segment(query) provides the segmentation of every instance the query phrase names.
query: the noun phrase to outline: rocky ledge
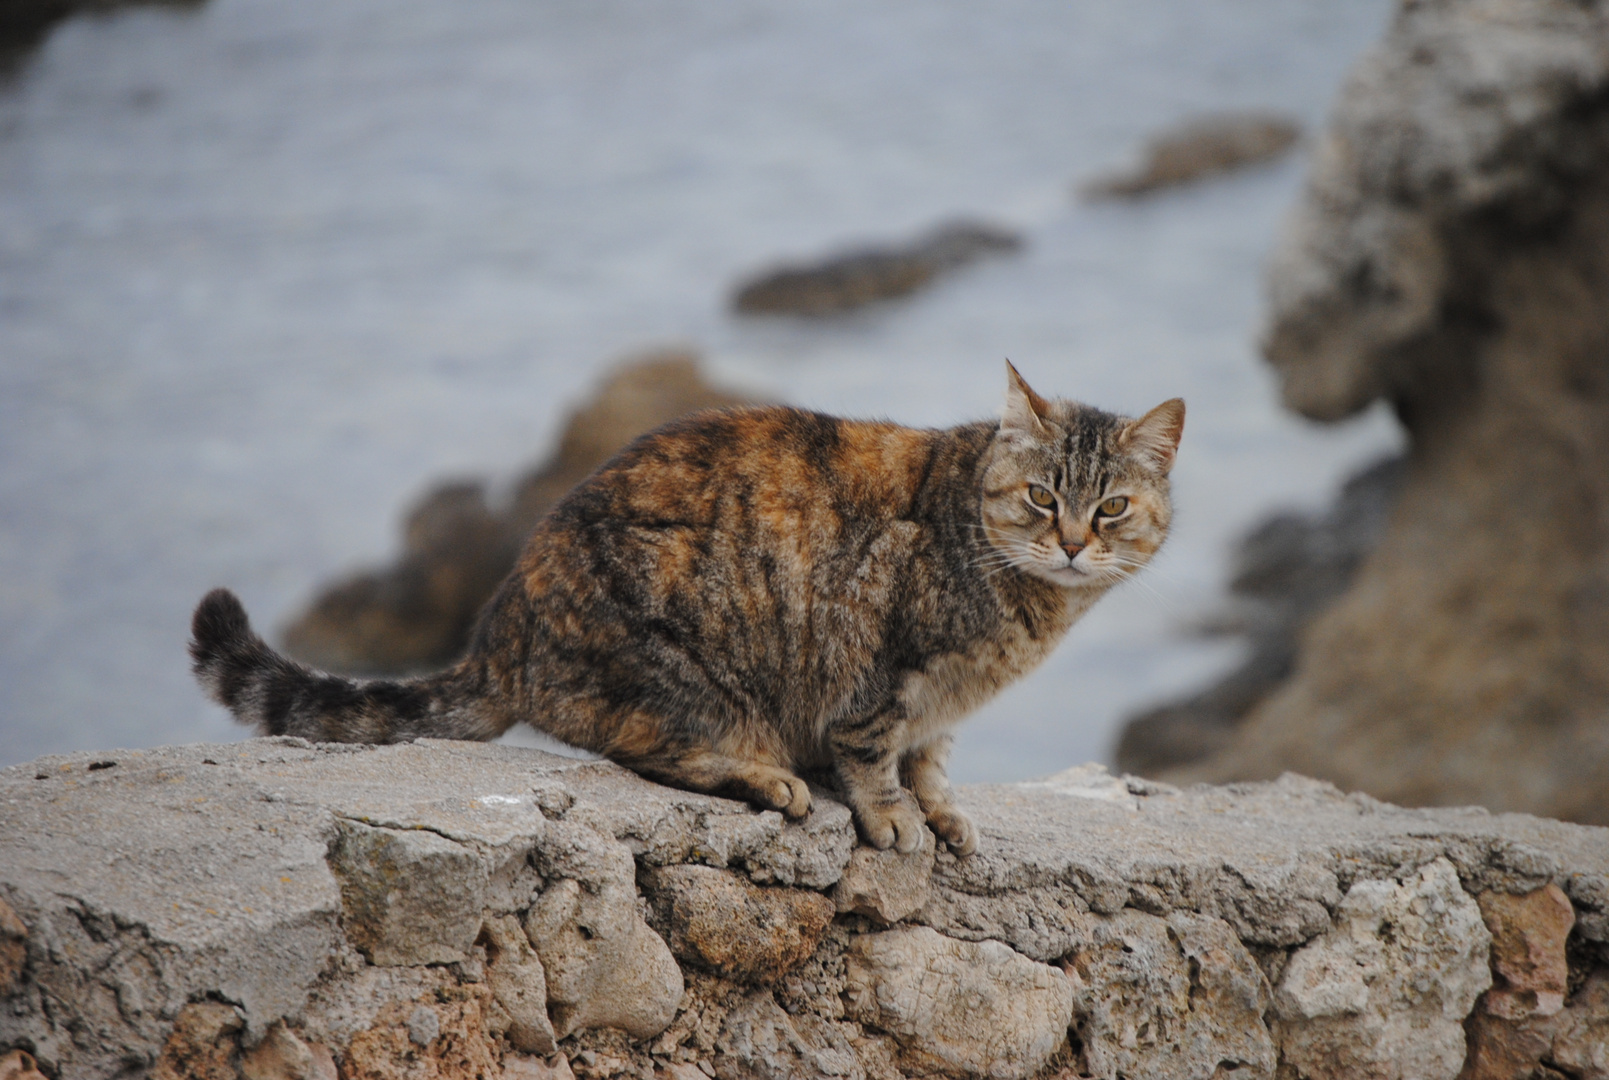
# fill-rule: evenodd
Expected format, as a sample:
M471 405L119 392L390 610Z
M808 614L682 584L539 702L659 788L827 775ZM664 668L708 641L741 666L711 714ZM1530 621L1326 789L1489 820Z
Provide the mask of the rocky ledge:
M1180 790L1083 767L1032 783L962 788L960 798L982 829L980 852L962 861L928 845L909 857L857 847L849 812L822 792L802 824L731 801L658 787L612 765L507 746L425 741L382 748L267 740L49 758L0 771L0 1074L8 1077L485 1078L998 1077L1599 1077L1609 1076L1609 830L1475 810L1404 810L1305 779Z

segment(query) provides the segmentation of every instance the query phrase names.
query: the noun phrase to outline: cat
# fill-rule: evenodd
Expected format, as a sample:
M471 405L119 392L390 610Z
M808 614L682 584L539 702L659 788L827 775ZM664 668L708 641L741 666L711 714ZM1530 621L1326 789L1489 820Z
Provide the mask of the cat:
M535 528L514 571L483 609L465 659L443 673L406 681L360 681L317 673L272 651L251 629L240 600L224 588L211 591L195 609L190 650L197 678L211 697L263 732L325 741L387 743L421 736L488 741L522 721L660 782L747 800L797 819L809 812L811 794L799 771L831 771L867 843L908 853L920 845L923 820L960 857L976 850L978 830L956 806L946 772L952 729L966 714L1039 663L1092 603L1154 556L1171 524L1169 480L1186 412L1175 398L1135 420L1035 393L1010 364L1002 419L933 430L842 419L782 406L698 413L645 434L565 496Z

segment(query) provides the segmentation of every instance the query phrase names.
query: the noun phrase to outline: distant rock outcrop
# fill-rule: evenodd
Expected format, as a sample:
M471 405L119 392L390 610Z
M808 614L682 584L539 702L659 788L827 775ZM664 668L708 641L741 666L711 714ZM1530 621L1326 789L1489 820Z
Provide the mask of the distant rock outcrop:
M1015 251L1022 246L1022 238L1010 230L968 222L955 222L936 229L907 246L858 248L809 265L787 265L766 272L739 287L733 298L734 310L746 314L821 316L845 312L878 301L906 296L933 282L939 275L989 255Z
M1291 677L1304 628L1348 589L1360 565L1379 543L1407 466L1404 459L1394 458L1376 463L1346 482L1334 506L1320 515L1278 514L1255 528L1234 550L1229 587L1233 605L1202 628L1206 632L1245 635L1252 653L1240 666L1208 689L1133 717L1124 727L1114 756L1120 769L1143 775L1156 775L1166 769L1198 761L1226 747L1240 721Z
M1136 169L1085 183L1078 191L1086 199L1130 198L1181 185L1273 160L1290 150L1301 136L1298 123L1281 115L1255 112L1214 115L1190 120L1153 138L1147 146L1144 160Z
M1589 822L1609 822L1609 9L1561 0L1419 0L1403 5L1387 37L1353 73L1317 153L1307 192L1270 272L1273 314L1265 348L1290 407L1316 420L1340 419L1381 398L1390 402L1412 437L1405 478L1382 538L1344 595L1303 633L1292 679L1259 706L1206 762L1162 773L1174 779L1256 779L1295 769L1405 804L1480 804Z
M982 832L978 853L962 860L926 841L909 855L858 848L849 810L820 790L805 820L653 784L606 761L584 762L517 747L429 740L379 747L257 739L236 743L69 755L0 770L0 921L19 961L0 970L0 1078L92 1080L616 1080L1070 1080L1074 1077L1162 1080L1476 1080L1609 1077L1609 830L1468 810L1403 810L1292 775L1273 783L1183 791L1086 766L1026 784L961 787L956 794Z
M570 416L554 455L520 479L507 508L489 507L482 483L448 483L431 490L405 519L402 556L392 567L366 572L327 588L284 632L284 645L291 655L327 670L365 674L402 674L441 667L461 655L478 611L512 567L525 537L553 502L638 435L694 410L743 404L745 400L709 385L701 376L694 354L667 350L623 364L601 386L595 398Z
M0 5L0 78L10 72L34 49L42 43L56 25L78 13L103 14L127 7L153 6L179 10L199 9L207 0L5 0Z

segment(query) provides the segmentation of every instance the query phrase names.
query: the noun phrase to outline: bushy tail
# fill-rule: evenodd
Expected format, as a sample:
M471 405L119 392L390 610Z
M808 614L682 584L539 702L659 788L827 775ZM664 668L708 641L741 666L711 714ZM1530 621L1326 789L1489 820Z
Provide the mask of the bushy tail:
M242 602L228 589L214 589L204 597L194 612L189 649L196 677L210 698L231 710L236 719L267 735L296 735L313 741L389 743L421 736L488 740L507 730L487 696L486 679L477 676L475 666L467 663L440 675L410 681L360 681L318 672L279 654L252 630Z

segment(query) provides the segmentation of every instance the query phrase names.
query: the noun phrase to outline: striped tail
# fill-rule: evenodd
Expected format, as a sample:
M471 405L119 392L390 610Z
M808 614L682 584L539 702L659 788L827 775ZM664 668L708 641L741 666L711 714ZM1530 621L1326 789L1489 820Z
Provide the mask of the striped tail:
M420 737L487 740L495 737L511 726L488 699L486 682L469 663L439 674L415 680L357 680L317 672L276 652L253 631L241 601L227 589L215 589L207 594L194 611L190 649L195 676L208 696L263 735L290 735L323 742L390 743Z

